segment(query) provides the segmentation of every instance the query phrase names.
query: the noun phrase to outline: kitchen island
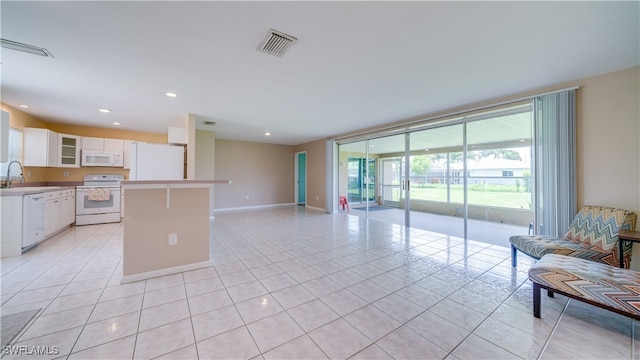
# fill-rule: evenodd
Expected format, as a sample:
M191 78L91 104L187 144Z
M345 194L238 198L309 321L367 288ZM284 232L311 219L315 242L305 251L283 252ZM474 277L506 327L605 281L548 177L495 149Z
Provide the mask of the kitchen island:
M126 215L124 219L123 272L122 284L211 266L209 248L210 239L209 226L209 194L214 184L230 184L230 180L177 180L173 181L121 181L125 201L123 205Z

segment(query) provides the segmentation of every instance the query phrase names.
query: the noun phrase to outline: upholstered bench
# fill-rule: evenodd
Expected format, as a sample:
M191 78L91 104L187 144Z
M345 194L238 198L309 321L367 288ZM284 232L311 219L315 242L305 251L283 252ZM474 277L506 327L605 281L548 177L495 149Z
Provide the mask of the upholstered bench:
M629 268L631 257L632 243L628 241L622 241L622 254L620 254L618 232L622 229L634 230L637 218L636 214L627 210L608 207L586 205L576 215L564 237L552 237L537 235L514 235L509 238L512 251L512 266L517 267L517 251L520 251L533 258L538 259L547 254L561 254L590 260L616 266L623 264L624 268Z
M530 279L533 283L533 313L536 318L540 318L541 288L546 289L549 296L553 298L553 293L558 293L573 299L594 305L636 319L640 319L640 272L621 268L578 258L554 254L545 255L535 264L531 267L528 273Z

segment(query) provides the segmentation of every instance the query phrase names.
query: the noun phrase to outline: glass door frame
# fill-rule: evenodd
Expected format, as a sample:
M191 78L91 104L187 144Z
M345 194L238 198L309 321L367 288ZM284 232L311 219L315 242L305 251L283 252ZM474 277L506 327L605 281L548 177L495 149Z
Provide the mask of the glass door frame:
M401 182L404 175L403 172L403 166L404 158L400 157L391 157L387 158L380 158L380 164L379 168L380 178L379 184L380 190L380 202L382 206L400 207L400 201L403 196L402 191L403 187ZM395 194L397 190L397 200L395 200ZM386 196L386 194L390 194L390 196ZM395 164L396 169L393 168ZM388 164L390 168L387 167Z
M357 177L358 187L357 198L353 197L349 191L351 189L349 186L349 173L347 175L347 198L350 203L365 203L367 204L372 201L376 201L377 194L376 190L377 184L376 178L377 168L377 159L369 157L368 151L364 157L350 156L347 157L347 173L349 170L349 163L356 162L358 163ZM373 165L373 175L371 174L372 170Z
M474 113L456 117L430 123L414 124L408 124L403 130L398 129L386 134L372 134L368 137L352 141L346 141L337 145L359 142L366 144L366 158L369 159L369 141L379 139L401 135L404 135L404 154L397 153L397 159L403 158L404 162L402 171L401 190L405 202L404 211L405 222L403 226L411 226L411 180L411 139L412 135L421 131L456 126L461 126L461 138L460 150L462 157L461 181L464 188L461 207L464 224L463 229L464 238L467 239L469 234L469 188L470 184L469 173L469 161L468 157L474 149L469 148L468 125L472 123L489 119L511 113L519 113L522 109L532 106L529 102L522 101L512 103L507 107L499 107L495 109L481 109L484 113ZM537 185L533 163L531 167L532 185L532 193L537 194ZM384 157L379 157L378 167L376 171L380 174L383 170ZM450 152L447 152L447 179L452 176L449 169L450 161ZM380 191L384 191L385 181L378 181ZM532 208L537 208L537 199L532 199ZM531 161L535 164L534 151L532 147ZM449 203L451 195L447 187L447 200ZM535 145L535 136L532 136L531 142ZM529 107L528 111L532 111Z

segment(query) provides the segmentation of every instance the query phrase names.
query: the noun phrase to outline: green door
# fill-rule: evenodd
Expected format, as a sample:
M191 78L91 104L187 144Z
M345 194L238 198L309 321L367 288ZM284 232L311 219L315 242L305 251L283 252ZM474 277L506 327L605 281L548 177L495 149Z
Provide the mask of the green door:
M297 195L298 199L297 204L306 204L306 153L297 153L298 173L297 175L298 179L298 190Z

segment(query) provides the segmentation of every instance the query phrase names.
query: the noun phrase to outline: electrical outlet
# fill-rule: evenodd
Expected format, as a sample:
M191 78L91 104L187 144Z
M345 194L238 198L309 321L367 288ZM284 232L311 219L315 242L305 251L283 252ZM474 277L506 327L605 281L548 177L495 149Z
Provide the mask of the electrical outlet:
M250 198L250 196L248 195L246 195L246 200L249 200Z
M169 234L168 237L168 244L171 245L176 245L178 241L178 237L177 234L173 233L175 234Z

